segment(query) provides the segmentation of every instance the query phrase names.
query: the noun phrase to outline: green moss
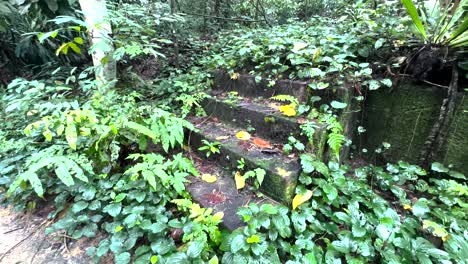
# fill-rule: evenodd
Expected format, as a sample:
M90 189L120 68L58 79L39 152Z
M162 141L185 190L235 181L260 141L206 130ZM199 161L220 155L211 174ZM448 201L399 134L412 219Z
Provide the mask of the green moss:
M270 116L266 116L264 119L266 123L274 123L276 122L275 117Z
M371 153L384 142L390 143L391 147L387 154L389 159L395 161L402 159L414 163L418 162L418 158L425 141L439 112L440 106L444 97L443 92L439 89L428 88L424 86L408 83L404 83L390 93L382 89L378 91L370 93L367 103L365 128L367 129L366 142L363 147L367 148Z
M468 175L468 153L467 149L468 143L468 130L465 128L468 123L468 98L466 98L466 94L463 94L459 100L457 104L458 106L451 124L449 130L449 134L447 139L446 148L439 153L437 160L444 163L446 165L452 164L455 170L458 170L462 172L466 175Z

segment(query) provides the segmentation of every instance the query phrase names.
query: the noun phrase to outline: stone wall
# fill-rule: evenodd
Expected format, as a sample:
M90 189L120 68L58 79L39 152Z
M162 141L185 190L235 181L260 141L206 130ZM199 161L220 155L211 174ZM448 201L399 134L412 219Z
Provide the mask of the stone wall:
M417 163L425 141L439 113L442 102L446 95L446 91L442 89L410 82L403 82L397 87L392 90L384 89L369 92L367 97L363 117L360 124L368 130L360 138L356 138L354 142L358 142L359 149L365 148L369 150L368 158L372 157L375 149L381 146L382 142L387 142L391 144L391 148L384 155L385 159L393 162L401 160ZM446 144L442 150L437 153L436 160L446 165L453 164L455 169L468 175L468 132L467 128L468 120L468 101L465 93L459 96L455 115L450 126Z

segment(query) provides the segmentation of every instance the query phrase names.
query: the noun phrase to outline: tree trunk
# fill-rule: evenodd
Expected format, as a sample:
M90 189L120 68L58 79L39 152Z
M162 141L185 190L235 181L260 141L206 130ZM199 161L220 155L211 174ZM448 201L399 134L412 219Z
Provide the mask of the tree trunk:
M180 68L179 57L179 45L177 37L176 30L174 24L174 22L171 22L170 26L171 28L172 36L172 40L174 45L175 65L178 70ZM173 15L178 12L177 11L176 1L175 0L171 0L170 3L171 11L171 15Z
M106 20L108 14L105 0L79 0L80 5L83 12L90 36L91 36L91 45L95 47L91 49L93 61L95 68L96 79L102 84L100 85L107 84L113 86L116 79L116 63L112 56L114 51L114 49L111 37L112 30L110 22Z

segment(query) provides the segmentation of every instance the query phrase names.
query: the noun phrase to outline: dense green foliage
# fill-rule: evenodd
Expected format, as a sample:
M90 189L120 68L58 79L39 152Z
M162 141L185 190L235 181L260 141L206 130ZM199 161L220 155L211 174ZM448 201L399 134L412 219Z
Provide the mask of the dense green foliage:
M92 45L77 1L39 0L0 2L0 64L7 66L0 90L0 203L13 205L17 210L35 209L40 203L52 203L55 209L47 216L55 222L46 232L64 230L71 238L100 237L98 245L86 251L96 261L113 255L115 263L462 263L468 261L468 189L465 175L435 162L429 170L408 163L355 165L340 163L340 151L348 142L337 114L347 105L336 100L322 106L317 96L302 104L292 96L276 95L273 100L290 102L290 106L301 115L325 125L332 159L325 164L309 151L317 127L311 121L301 124L302 133L308 140L304 143L290 135L282 151L299 155L302 169L293 205L251 204L237 213L246 225L230 233L219 227L224 215L194 203L186 189L186 184L199 173L184 152L185 131L196 129L183 118L190 114L204 115L201 104L211 83L212 70L222 69L234 76L239 73L249 73L268 80L272 86L279 79L297 79L311 81L308 88L333 90L342 86L352 87L360 92L392 87L392 79L381 72L400 65L386 65L389 54L403 52L413 45L409 28L403 25L410 19L398 17L404 6L395 1L285 1L269 0L247 1L109 1L109 21L114 28L110 41L115 48L111 55L119 62L119 81L115 89L102 86L94 79L90 56L100 46ZM265 170L255 169L244 173L244 178L252 178L257 192L265 177ZM220 142L205 142L199 149L208 157L219 153ZM243 172L245 163L240 159L238 169ZM453 26L466 25L460 18ZM362 101L362 95L352 100Z

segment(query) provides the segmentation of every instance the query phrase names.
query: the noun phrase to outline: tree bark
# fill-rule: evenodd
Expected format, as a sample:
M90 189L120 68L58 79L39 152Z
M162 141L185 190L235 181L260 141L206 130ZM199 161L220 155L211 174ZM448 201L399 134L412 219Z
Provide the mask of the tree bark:
M114 49L111 37L112 30L110 22L106 19L108 13L105 0L79 0L80 5L83 12L90 36L91 36L91 42L92 48L91 48L93 63L95 67L95 72L96 78L100 83L102 85L106 84L112 87L115 83L117 71L116 67L116 63L112 56L114 51Z

